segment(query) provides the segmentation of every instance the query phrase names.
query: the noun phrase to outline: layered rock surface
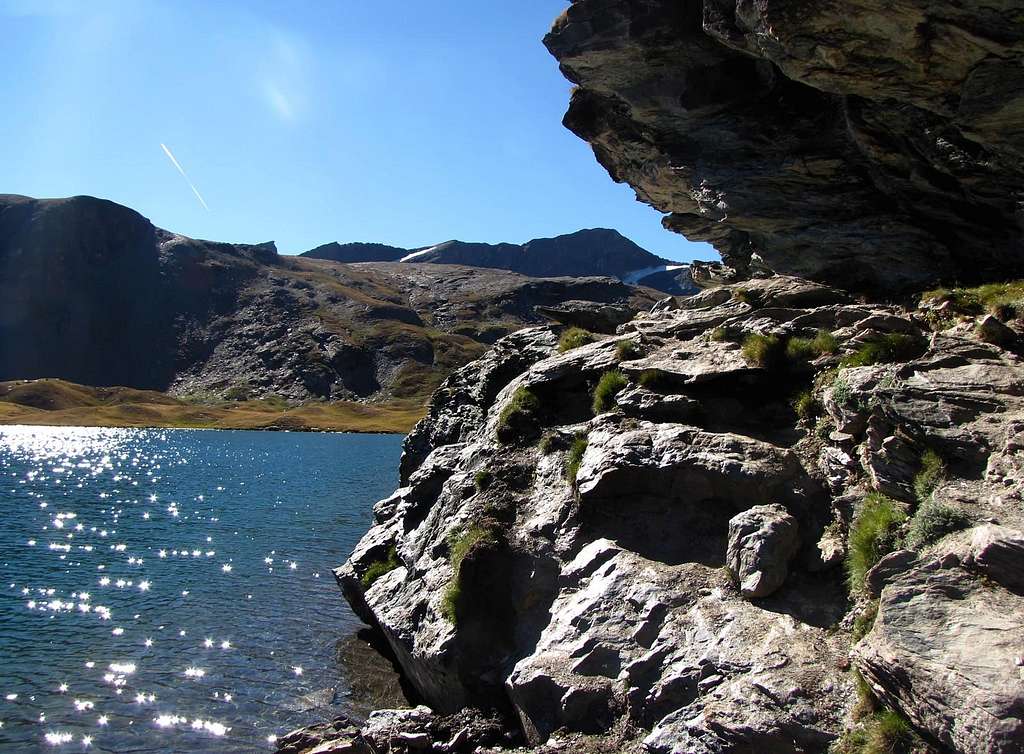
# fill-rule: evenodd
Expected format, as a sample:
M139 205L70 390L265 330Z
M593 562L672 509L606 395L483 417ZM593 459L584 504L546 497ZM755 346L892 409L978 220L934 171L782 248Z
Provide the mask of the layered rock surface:
M1019 483L1024 462L1024 365L1014 351L978 340L969 321L934 333L919 312L851 302L840 291L780 276L712 291L632 320L615 335L559 354L554 328L530 328L500 341L486 357L452 374L435 397L429 415L407 440L400 490L375 506L375 524L336 575L347 598L362 618L380 629L420 697L440 716L476 706L508 715L531 750L683 752L820 752L860 725L850 655L880 701L904 715L925 742L959 752L1018 751L1024 738L1024 694L1019 643L1024 604L1019 579L1024 518ZM850 634L868 593L849 592L843 562L847 532L868 491L882 489L918 521L914 482L926 449L942 453L950 472L927 501L960 511L968 528L920 544L876 579L881 596L878 620L859 644ZM897 332L911 348L876 365L836 368L842 358ZM591 391L602 375L615 369L627 377L613 408L593 414ZM781 355L767 366L740 344L752 335L773 336ZM817 423L796 416L790 401L803 388L819 403ZM785 347L824 331L835 333L836 346L814 353ZM371 579L367 573L391 554L397 567ZM516 434L496 439L515 417Z
M575 0L544 40L567 78L576 85L564 124L586 141L614 180L632 185L639 199L667 214L663 225L692 239L712 242L728 264L743 271L764 268L875 292L914 288L938 278L986 281L1020 272L1024 257L1021 220L1024 160L1024 14L1014 1L938 3L921 0L899 3L858 0L830 2L707 0Z

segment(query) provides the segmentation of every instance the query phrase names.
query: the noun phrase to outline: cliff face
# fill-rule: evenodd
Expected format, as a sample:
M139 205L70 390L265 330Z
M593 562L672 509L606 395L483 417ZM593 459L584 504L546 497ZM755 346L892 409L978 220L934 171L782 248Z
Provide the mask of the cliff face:
M641 200L668 214L663 225L694 240L711 241L728 263L742 270L761 267L869 291L897 291L939 280L981 281L1019 274L1024 260L1022 233L1024 173L1024 12L1015 1L938 3L919 0L897 3L857 0L826 2L623 0L575 0L544 40L567 78L577 85L564 124L592 145L597 158L614 180L632 185Z
M57 377L95 386L121 385L202 397L313 399L425 399L450 371L480 355L490 343L518 328L547 321L533 307L558 305L569 300L648 307L655 293L630 287L610 278L534 279L499 270L393 263L345 264L279 256L273 244L239 245L196 240L162 230L131 209L92 197L46 200L0 195L0 380Z

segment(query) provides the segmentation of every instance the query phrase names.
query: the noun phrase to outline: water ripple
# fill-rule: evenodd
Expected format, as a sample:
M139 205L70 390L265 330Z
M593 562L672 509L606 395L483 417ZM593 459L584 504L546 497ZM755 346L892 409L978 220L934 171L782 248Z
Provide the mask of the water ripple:
M60 428L1 427L0 444L0 598L0 751L247 752L272 749L277 734L344 709L348 684L336 663L336 641L358 624L338 596L332 579L319 577L343 559L370 522L372 503L393 490L401 438L390 436Z

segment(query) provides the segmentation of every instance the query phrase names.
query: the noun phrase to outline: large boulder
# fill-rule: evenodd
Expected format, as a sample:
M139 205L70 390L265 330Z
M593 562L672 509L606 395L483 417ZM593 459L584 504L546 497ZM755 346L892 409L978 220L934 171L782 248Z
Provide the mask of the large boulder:
M735 516L729 521L728 544L726 562L738 584L741 594L747 598L758 598L767 596L782 586L788 573L789 562L799 549L798 523L782 505L764 505L754 507Z

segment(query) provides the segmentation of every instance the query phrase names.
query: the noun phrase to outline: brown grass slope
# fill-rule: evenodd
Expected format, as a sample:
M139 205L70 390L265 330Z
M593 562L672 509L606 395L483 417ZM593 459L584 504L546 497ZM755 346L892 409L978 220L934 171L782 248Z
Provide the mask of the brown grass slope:
M0 383L0 424L11 425L20 424L54 426L94 426L152 428L158 427L228 429L405 433L424 415L420 401L400 401L379 405L370 405L345 401L301 404L293 406L277 401L223 401L208 405L193 403L152 391L141 391L128 388L95 388L53 379Z

